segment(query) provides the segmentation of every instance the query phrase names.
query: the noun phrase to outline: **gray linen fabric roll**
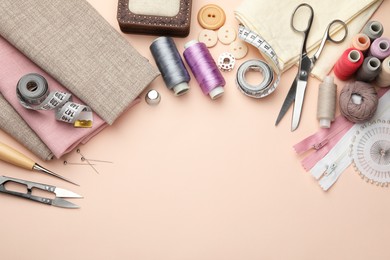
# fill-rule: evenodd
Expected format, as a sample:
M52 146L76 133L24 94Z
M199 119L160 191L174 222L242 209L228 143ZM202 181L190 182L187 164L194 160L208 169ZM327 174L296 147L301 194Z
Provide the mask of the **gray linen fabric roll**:
M17 141L22 144L40 158L44 160L48 160L53 158L53 155L49 149L35 133L26 123L19 115L10 104L6 101L4 97L0 93L0 121L1 129L5 132L11 136Z
M0 0L0 34L23 53L92 108L104 120L109 124L113 123L129 106L133 100L137 97L158 74L157 70L129 44L127 40L108 23L86 0L25 0L21 1L9 0Z

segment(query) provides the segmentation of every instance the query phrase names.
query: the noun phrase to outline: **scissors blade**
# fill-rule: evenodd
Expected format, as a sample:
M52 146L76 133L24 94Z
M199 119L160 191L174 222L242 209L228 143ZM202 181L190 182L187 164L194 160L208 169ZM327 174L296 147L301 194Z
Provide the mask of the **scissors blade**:
M73 209L80 208L79 206L63 199L59 198L55 198L54 200L53 198L51 205L64 208L68 208Z
M278 116L275 123L275 126L279 125L278 124L284 116L293 102L294 102L296 94L296 90L297 86L298 77L296 77L293 82L285 99L282 106Z
M291 131L295 131L297 128L299 124L301 115L304 98L306 87L307 85L307 81L303 80L298 80L297 83L296 88L296 92L295 101L293 109L293 116L292 120Z
M73 192L62 188L56 187L54 191L54 193L55 193L57 197L66 198L83 198L82 196Z

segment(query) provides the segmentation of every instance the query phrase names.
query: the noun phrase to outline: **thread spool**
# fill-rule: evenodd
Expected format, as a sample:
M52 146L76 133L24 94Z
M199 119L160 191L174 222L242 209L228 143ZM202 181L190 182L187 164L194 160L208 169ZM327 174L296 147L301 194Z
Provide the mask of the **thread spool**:
M376 82L377 86L382 87L386 87L390 86L390 56L388 57L382 61L381 68L381 70L379 74L376 79Z
M337 78L341 80L346 80L352 76L358 69L362 64L363 62L363 57L364 59L363 53L359 50L352 48L347 48L342 55L336 63L334 68L334 72Z
M358 81L347 83L341 91L339 100L340 110L341 113L345 118L354 123L363 123L371 119L374 115L376 111L378 104L378 98L377 93L373 85L364 82Z
M371 42L369 37L366 34L360 33L356 35L352 38L351 47L361 51L363 53L367 51L370 47Z
M204 43L194 40L185 44L184 48L185 48L183 55L204 94L210 96L213 100L219 97L225 92L223 87L226 83L212 56L208 49Z
M382 36L384 30L382 25L380 22L376 21L369 21L364 27L362 31L362 33L366 34L369 38L370 38L371 42L378 38Z
M168 89L173 90L174 94L178 96L182 95L188 92L189 88L188 82L190 81L190 76L178 51L174 41L171 37L162 36L154 40L150 46L150 50L158 68Z
M356 80L360 81L369 82L373 81L377 76L380 72L381 68L381 63L379 59L375 57L369 56L364 59L362 66L358 69L358 70L356 74Z
M390 41L389 39L384 37L380 37L380 38L375 39L372 43L370 47L369 55L372 56L376 57L381 60L385 59L386 57L390 56Z
M319 87L317 107L317 118L319 122L321 128L330 128L331 122L335 119L336 103L337 95L336 97L337 91L337 86L334 82L334 78L331 76L326 76L322 82Z

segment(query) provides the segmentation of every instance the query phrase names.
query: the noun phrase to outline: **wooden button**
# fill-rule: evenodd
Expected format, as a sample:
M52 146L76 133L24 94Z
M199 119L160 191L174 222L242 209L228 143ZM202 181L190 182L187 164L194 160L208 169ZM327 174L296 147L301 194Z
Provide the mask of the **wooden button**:
M236 38L236 33L235 29L231 26L222 26L218 31L218 38L221 43L226 44L226 45L232 43Z
M244 41L239 40L235 40L237 41L232 42L229 46L230 51L236 59L241 59L246 56L247 52L248 52L248 48Z
M218 40L217 34L215 31L207 29L203 29L199 34L198 38L199 42L203 42L208 48L212 47L216 45Z
M225 13L222 8L214 4L209 4L204 6L199 10L198 15L198 21L201 26L206 29L215 30L220 28L225 23L226 17Z

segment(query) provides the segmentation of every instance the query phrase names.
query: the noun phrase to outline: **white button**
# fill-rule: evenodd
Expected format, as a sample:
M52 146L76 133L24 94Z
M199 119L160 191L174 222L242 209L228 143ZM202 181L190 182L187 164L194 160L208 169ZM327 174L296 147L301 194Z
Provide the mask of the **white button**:
M201 42L205 43L206 46L210 48L216 45L218 40L217 34L215 31L207 29L203 29L199 34L198 38L199 42Z
M245 57L248 51L248 48L244 41L238 40L233 42L229 45L230 52L236 59L241 59Z
M218 31L218 37L219 41L224 44L229 44L235 40L236 38L236 29L231 26L222 26Z

